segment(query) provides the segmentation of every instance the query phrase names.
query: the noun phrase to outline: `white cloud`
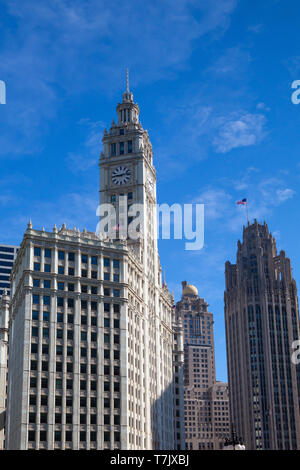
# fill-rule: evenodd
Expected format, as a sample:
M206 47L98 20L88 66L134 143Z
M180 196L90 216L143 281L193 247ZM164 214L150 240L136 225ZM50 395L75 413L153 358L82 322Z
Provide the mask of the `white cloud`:
M295 193L295 191L289 188L285 188L287 189L278 189L276 192L276 193L278 200L279 203L284 202L289 199L293 197Z
M204 205L205 220L211 219L212 220L223 218L225 211L229 208L232 201L232 196L226 192L222 189L217 189L209 188L211 189L204 190L199 196L195 198L194 202L199 203L203 203Z
M247 69L248 65L251 61L251 57L248 51L236 46L228 49L220 56L208 70L208 72L212 72L221 75L230 75L231 77L235 77L240 78Z
M221 117L218 121L218 135L214 138L213 143L216 152L221 153L226 153L235 148L249 146L257 144L261 141L265 134L265 126L266 118L261 114L252 114L248 113L237 116L232 115L225 117Z

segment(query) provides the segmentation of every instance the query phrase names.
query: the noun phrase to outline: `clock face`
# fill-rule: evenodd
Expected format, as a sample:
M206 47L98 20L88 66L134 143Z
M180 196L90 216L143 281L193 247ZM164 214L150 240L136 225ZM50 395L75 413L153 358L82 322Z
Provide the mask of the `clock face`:
M113 183L117 185L121 185L125 184L129 182L131 177L131 172L129 168L123 166L119 166L112 171L112 179Z

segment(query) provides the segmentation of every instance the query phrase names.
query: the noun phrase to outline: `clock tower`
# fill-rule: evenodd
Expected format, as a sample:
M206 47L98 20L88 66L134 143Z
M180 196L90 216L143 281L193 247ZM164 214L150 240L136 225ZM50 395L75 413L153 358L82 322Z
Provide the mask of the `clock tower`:
M123 101L117 105L117 124L113 119L109 132L105 128L103 139L103 150L100 157L100 204L111 204L115 207L116 221L113 225L117 230L116 237L120 233L120 238L127 238L129 244L133 249L138 250L154 283L161 285L161 270L158 260L157 237L156 200L156 173L153 163L153 154L152 147L147 130L144 130L139 120L139 105L133 101L133 95L129 90L128 70L127 73L127 88L123 96ZM136 229L140 234L133 240L128 237L128 228L137 214L141 222ZM142 209L139 213L132 212L138 203ZM125 235L121 228L125 228Z
M122 101L117 106L117 123L113 120L108 133L105 128L103 138L103 150L100 156L100 205L111 204L115 207L116 220L113 224L116 230L113 238L116 245L121 241L128 250L128 259L124 269L125 293L123 313L128 330L124 334L124 360L128 361L124 371L127 383L125 403L128 403L127 418L126 449L171 449L184 448L183 438L184 432L173 423L179 419L184 424L183 402L180 401L180 380L175 380L174 369L178 373L183 364L183 351L178 350L176 354L176 367L173 355L182 331L175 323L173 304L174 300L162 278L162 271L159 259L157 243L156 190L156 173L153 163L153 152L148 133L139 121L139 105L133 101L133 95L129 89L128 71L127 74L127 88ZM130 227L137 215L133 211L137 204L140 208L139 219L135 237L130 237ZM104 236L109 239L109 229ZM129 230L123 231L124 225Z

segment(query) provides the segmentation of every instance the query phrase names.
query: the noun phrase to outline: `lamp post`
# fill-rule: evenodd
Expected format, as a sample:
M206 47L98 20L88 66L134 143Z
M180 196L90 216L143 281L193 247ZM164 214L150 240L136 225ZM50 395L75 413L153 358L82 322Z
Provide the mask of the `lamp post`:
M224 445L223 450L245 450L245 446L243 443L241 438L238 438L233 424L231 426L231 436L230 438L226 438L225 441Z

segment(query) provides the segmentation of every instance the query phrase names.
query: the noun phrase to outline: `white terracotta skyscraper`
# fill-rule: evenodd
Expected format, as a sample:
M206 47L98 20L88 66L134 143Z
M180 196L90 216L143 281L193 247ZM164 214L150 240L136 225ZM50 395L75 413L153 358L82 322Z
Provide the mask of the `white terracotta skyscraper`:
M127 81L127 89L117 107L118 120L103 137L103 150L100 157L100 204L112 203L116 209L117 238L108 238L108 233L80 231L63 226L50 232L34 229L30 223L25 233L12 274L12 298L10 310L10 347L8 381L8 402L6 435L7 449L172 449L185 445L179 429L175 429L175 412L181 406L176 400L181 383L174 379L175 364L173 360L176 349L176 377L182 377L178 371L182 328L175 323L172 295L162 283L156 236L156 179L151 145L148 134L139 122L139 106L135 104ZM123 232L124 224L131 223L133 216L127 207L142 203L143 211L136 231L137 237L128 237Z

